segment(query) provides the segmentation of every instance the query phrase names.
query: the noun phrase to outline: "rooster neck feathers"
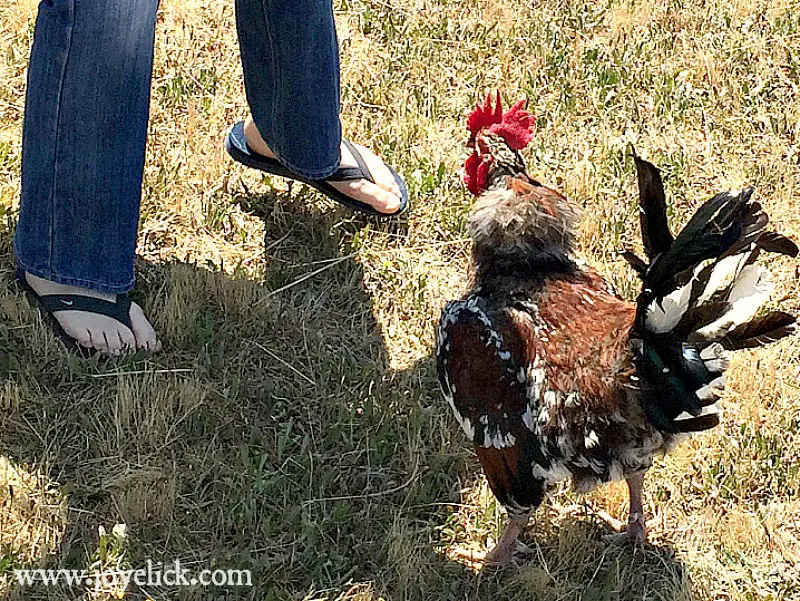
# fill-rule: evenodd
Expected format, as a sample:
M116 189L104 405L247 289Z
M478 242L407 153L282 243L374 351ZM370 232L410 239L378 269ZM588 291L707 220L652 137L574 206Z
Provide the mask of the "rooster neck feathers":
M506 177L516 177L528 181L527 167L523 158L519 151L513 148L499 135L492 133L483 133L476 137L476 147L480 149L480 159L488 164L487 176L485 185L487 190L507 187Z
M506 176L502 184L482 194L476 203L470 216L469 227L473 242L473 256L476 267L476 278L480 284L487 286L504 279L530 281L542 280L549 277L565 277L575 272L575 265L570 255L573 239L573 223L576 217L576 211L569 201L560 194L527 179Z

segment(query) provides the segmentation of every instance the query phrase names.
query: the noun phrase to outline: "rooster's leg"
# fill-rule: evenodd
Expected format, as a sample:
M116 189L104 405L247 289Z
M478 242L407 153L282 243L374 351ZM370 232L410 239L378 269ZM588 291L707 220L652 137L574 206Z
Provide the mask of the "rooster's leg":
M629 539L642 546L646 541L645 519L642 499L643 491L644 472L627 479L630 498L630 510L627 527L625 532Z
M643 545L646 541L645 519L642 499L643 491L644 472L626 479L629 490L630 505L628 522L625 524L601 511L601 517L610 523L620 533L605 536L604 539L613 542L633 542L638 545Z
M516 552L524 553L527 549L517 538L529 521L529 515L511 517L505 531L496 545L485 557L485 565L489 565L499 567L505 567L510 565L517 564L515 557Z

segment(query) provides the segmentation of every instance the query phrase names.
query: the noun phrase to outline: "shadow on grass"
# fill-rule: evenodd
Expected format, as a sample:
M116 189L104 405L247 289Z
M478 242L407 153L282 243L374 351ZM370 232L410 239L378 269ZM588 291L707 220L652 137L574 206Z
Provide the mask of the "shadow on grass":
M178 559L189 569L251 570L253 587L130 587L129 599L340 599L601 598L630 576L630 598L641 598L637 577L649 574L643 588L664 581L664 595L688 587L682 568L662 549L644 555L644 572L621 550L609 550L577 524L539 539L541 565L510 575L478 576L436 551L447 540L462 476L475 466L453 425L436 389L434 362L429 358L404 371L391 371L359 263L350 256L360 225L311 208L296 197L250 196L235 199L264 220L266 256L262 283L194 265L139 263L136 298L146 309L162 336L165 351L153 357L81 360L63 351L13 284L9 232L0 235L0 378L0 453L26 478L0 482L9 488L0 495L0 599L72 599L92 592L88 587L19 587L10 580L15 567L131 569ZM129 532L114 555L97 532L124 522Z
M606 541L603 537L612 532L607 525L588 515L572 515L557 521L548 516L547 507L542 507L534 525L525 538L526 542L535 551L531 561L504 582L490 581L492 586L500 587L510 599L572 599L586 601L613 599L669 599L673 601L692 599L692 587L684 566L676 557L670 544L655 544L642 548Z

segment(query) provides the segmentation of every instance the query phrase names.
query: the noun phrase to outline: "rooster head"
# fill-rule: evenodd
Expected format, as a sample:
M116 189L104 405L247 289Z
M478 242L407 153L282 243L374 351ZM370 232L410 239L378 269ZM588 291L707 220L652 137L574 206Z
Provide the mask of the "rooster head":
M467 145L471 147L473 151L464 165L464 181L470 191L477 196L489 187L495 174L512 175L516 172L524 171L525 166L519 151L527 146L533 138L533 129L535 118L525 110L527 104L525 100L519 101L507 111L503 111L501 96L498 90L494 104L491 93L483 104L479 104L468 118L467 125L470 135Z

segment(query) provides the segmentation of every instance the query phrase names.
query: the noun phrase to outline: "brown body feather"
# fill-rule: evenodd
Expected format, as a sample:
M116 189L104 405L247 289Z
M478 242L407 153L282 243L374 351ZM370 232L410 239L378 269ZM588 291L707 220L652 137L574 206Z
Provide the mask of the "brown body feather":
M604 280L592 272L585 271L574 281L558 280L547 282L540 296L540 318L548 325L547 342L539 344L552 388L565 392L577 390L599 409L615 411L621 377L632 373L631 354L626 335L634 324L635 305L611 295Z

